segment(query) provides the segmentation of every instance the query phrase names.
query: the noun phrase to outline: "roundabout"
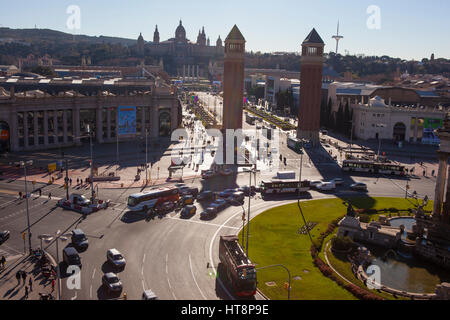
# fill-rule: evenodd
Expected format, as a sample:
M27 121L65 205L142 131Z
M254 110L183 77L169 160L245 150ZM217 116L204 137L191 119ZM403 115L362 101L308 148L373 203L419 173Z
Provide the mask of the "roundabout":
M323 274L315 264L310 252L311 246L311 239L303 232L299 232L304 224L296 202L287 204L265 210L252 219L251 224L249 255L257 268L277 264L283 264L289 269L293 280L291 284L291 300L338 300L357 299L352 293ZM343 199L329 199L305 201L301 203L303 213L308 223L314 226L310 232L312 241L319 250L318 257L329 265L337 277L341 278L348 286L353 285L362 290L369 291L362 280L357 278L352 271L351 263L344 259L346 254L333 253L329 247L328 243L336 233L337 229L329 227L343 218L347 208L343 203ZM433 292L430 288L434 288L442 282L448 281L443 274L425 263L405 261L403 257L398 259L391 257L387 263L394 265L389 268L382 268L382 274L387 282L385 288L389 287L393 280L416 289L422 287L424 291L416 290L417 295L407 298L417 298ZM258 271L258 289L271 300L287 300L288 277L284 270L276 268ZM348 198L356 209L362 212L372 212L370 218L373 222L388 208L396 208L400 211L407 212L415 207L410 200L398 198L366 198ZM369 292L383 299L397 299L401 292L409 289L397 288L393 290L388 289L384 292L373 290ZM374 265L378 265L380 248L374 255ZM246 229L238 235L241 241ZM421 265L417 272L417 263ZM431 203L427 209L433 208Z

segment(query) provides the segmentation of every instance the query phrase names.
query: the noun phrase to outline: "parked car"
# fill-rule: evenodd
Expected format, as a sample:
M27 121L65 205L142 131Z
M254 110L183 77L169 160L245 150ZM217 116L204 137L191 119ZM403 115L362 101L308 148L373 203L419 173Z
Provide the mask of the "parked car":
M189 188L189 193L192 197L196 199L199 193L199 189L197 188Z
M180 203L180 205L184 207L184 206L191 205L194 203L194 197L191 195L185 195L183 196L182 196L179 203Z
M212 207L208 207L207 209L200 214L200 219L203 220L209 220L215 218L217 215L217 209Z
M367 185L364 183L359 182L359 183L352 184L350 187L352 190L363 191L367 191Z
M116 249L109 249L106 254L107 260L113 267L122 269L123 270L124 269L126 265L126 261L122 254Z
M88 240L83 230L79 229L76 229L72 231L72 233L71 240L73 245L77 250L81 250L83 251L87 250L89 245Z
M177 186L178 190L179 190L179 194L180 196L189 195L190 189L188 186L184 185L180 186Z
M197 211L197 209L196 207L192 205L189 205L182 209L180 216L183 218L190 217L191 217L195 215Z
M10 231L5 230L5 231L0 232L0 244L3 244L4 243L9 239L10 235Z
M317 189L321 191L332 191L336 189L336 185L332 182L324 182L316 186Z
M244 186L240 188L239 187L238 191L243 192L245 196L249 196L249 194L253 196L254 195L256 194L256 187L252 186L251 188L247 186Z
M223 191L219 193L218 197L221 199L226 199L230 197L234 192L233 190L233 192L229 191Z
M111 273L106 273L102 278L102 282L105 287L107 288L108 292L121 292L123 288L122 282L120 280L118 276L114 273L110 272Z
M333 182L337 185L343 185L344 181L342 178L336 178L331 181L332 182Z
M311 181L310 184L311 188L318 188L316 187L324 182L317 180L316 180L315 181Z
M214 195L215 194L211 191L204 191L200 193L197 198L198 201L203 201L212 200Z
M76 194L72 194L69 199L71 203L75 204L76 205L83 206L87 206L91 205L91 200L87 199L84 195Z
M233 171L230 169L224 169L220 171L220 175L225 176L229 176L233 174Z
M234 193L225 200L233 204L235 203L240 204L244 202L244 198L245 196L243 192L241 192L239 191Z
M79 267L81 268L82 266L81 259L77 251L74 247L65 247L63 251L63 259L64 263L68 266L74 265Z
M202 179L209 179L215 176L214 172L212 171L207 171L203 173L202 174Z
M155 209L156 212L159 213L168 213L174 210L176 206L176 203L169 201L157 206Z
M218 199L208 207L213 209L218 213L223 210L228 206L228 203L223 199Z

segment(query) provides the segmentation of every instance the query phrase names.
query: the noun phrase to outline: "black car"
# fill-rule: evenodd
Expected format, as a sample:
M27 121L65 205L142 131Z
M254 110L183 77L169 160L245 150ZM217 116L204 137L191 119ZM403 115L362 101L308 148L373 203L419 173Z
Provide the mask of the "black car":
M72 243L76 249L80 250L84 251L88 249L89 243L87 238L84 232L80 229L76 229L72 231L72 238L71 236Z
M198 195L197 200L200 201L205 201L212 200L214 197L214 193L211 191L204 191Z
M203 220L210 220L215 218L216 216L217 218L217 210L214 208L208 208L200 214L200 219Z
M245 196L250 196L248 195L254 196L256 193L256 189L253 185L252 187L245 186L240 188L239 187L238 191L243 192Z
M196 199L198 197L199 193L199 189L197 188L189 188L189 195L190 195Z
M8 231L4 231L0 232L0 244L2 244L8 240L10 236L10 232Z
M196 207L192 205L188 205L182 210L180 216L183 218L191 217L195 215L197 211L197 209Z

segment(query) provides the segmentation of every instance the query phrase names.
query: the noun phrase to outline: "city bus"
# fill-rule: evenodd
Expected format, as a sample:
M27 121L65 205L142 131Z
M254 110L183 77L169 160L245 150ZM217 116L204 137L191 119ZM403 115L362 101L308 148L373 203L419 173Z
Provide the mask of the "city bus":
M288 147L298 153L301 153L303 148L303 141L300 139L299 139L292 137L288 137L287 139L287 143Z
M289 194L293 194L304 193L310 190L310 181L302 181L300 184L299 181L293 180L272 180L270 181L263 181L261 184L261 191L262 195L266 195Z
M135 212L139 212L142 211L146 212L151 209L153 209L167 202L178 202L180 198L178 188L159 188L146 192L134 194L129 196L127 206L128 210Z
M381 163L373 161L367 160L343 160L342 170L345 172L360 172L380 174L394 175L405 176L405 167L401 165L389 163Z

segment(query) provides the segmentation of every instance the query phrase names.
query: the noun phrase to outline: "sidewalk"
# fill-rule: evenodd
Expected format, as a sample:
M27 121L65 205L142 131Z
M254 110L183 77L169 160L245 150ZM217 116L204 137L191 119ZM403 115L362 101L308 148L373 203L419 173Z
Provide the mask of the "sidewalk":
M417 158L437 158L436 153L438 149L437 146L418 144L413 144L404 142L402 148L400 148L391 141L383 140L381 144L381 152L385 152L389 155L400 156L410 158L411 156ZM351 142L349 138L341 134L335 132L331 132L328 136L322 137L327 140L330 139L333 141L338 141L341 147L347 148L350 143ZM353 140L353 146L363 146L368 148L376 152L378 152L379 142L375 140L362 141L364 140Z
M34 262L33 258L24 256L12 261L7 261L6 270L0 274L0 300L40 300L39 293L46 294L51 294L56 298L57 294L57 287L55 284L55 290L52 294L51 281L43 276L37 263ZM16 273L21 270L26 272L27 277L24 285L22 278L19 285L16 277ZM28 294L28 299L25 295L25 286L28 286L29 293ZM30 277L32 280L32 290L30 290L29 281Z

